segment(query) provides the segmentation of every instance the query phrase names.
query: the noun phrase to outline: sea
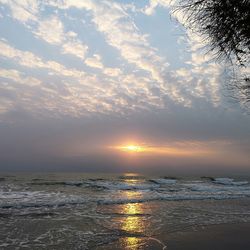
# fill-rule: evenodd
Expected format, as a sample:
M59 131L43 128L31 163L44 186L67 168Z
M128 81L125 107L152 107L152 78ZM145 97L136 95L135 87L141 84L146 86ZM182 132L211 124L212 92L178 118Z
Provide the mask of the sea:
M229 177L225 176L213 177L204 176L200 177L182 177L146 175L134 173L114 174L60 173L29 173L15 174L0 174L0 249L29 249L34 250L39 249L82 249L130 249L134 250L143 249L168 249L168 236L188 230L198 230L202 227L221 224L250 222L250 179L245 177Z

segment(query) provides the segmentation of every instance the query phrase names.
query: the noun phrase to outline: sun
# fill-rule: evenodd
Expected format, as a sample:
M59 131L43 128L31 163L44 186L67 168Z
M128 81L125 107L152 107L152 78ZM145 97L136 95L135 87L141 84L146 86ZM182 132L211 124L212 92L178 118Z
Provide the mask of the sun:
M120 146L119 149L123 151L132 152L141 152L145 151L145 148L141 146L137 145L132 145L134 144L130 145Z

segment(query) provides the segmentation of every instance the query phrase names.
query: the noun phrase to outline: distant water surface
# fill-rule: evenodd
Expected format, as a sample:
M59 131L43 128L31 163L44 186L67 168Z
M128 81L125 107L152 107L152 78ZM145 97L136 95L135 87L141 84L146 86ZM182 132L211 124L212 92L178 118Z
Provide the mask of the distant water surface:
M167 243L161 239L162 232L171 234L176 232L188 230L195 230L196 227L214 224L250 222L250 181L246 178L209 177L197 178L178 178L162 176L145 176L138 174L124 174L118 175L102 174L65 173L61 174L20 174L0 175L0 249L110 249L149 249L166 249Z

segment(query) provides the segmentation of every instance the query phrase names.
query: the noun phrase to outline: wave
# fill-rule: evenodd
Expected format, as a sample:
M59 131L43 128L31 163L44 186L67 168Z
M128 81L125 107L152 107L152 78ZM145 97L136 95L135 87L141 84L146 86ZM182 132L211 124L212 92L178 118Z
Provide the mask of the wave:
M171 177L171 179L161 178L159 179L151 179L148 181L158 184L162 184L160 185L165 184L174 184L178 181L176 179L172 179Z
M121 181L110 181L102 179L87 179L89 180L77 181L48 181L42 182L38 181L29 183L30 185L39 186L66 186L87 187L91 187L100 189L117 190L149 190L154 189L154 188L159 186L159 185L139 183L128 183Z
M91 187L100 189L119 190L153 190L160 187L167 185L174 185L176 184L181 185L185 185L185 181L181 181L174 178L161 178L145 180L140 180L141 176L135 176L121 176L118 178L122 180L112 180L102 179L102 178L71 181L40 181L38 179L28 184L32 185L43 186L41 185L50 186L64 186L87 187ZM249 181L236 181L231 178L225 178L202 177L200 178L208 181L190 181L190 183L203 183L205 187L208 182L218 185L217 184L228 186L240 186L249 184ZM128 180L132 180L131 182Z
M71 186L81 186L85 183L82 181L51 181L39 182L37 179L37 182L32 182L28 184L33 185L39 185L43 186L41 185L50 186L56 185Z
M144 183L140 184L130 183L121 182L109 181L97 181L99 182L93 181L87 181L84 183L89 185L89 186L106 189L111 190L151 190L156 188L160 186L156 184L148 184Z
M180 195L176 196L170 195L165 195L152 197L144 198L127 199L107 200L100 200L96 203L106 205L119 204L138 203L150 202L155 201L176 201L199 200L218 200L235 199L247 197L244 195L230 195L232 194L224 195L214 195L210 194L212 195L205 195L207 196L201 195ZM246 196L250 198L250 195Z
M215 181L215 178L210 176L203 176L199 178L207 180L211 181Z
M156 201L170 201L205 200L219 200L234 199L250 197L250 193L246 194L229 194L231 193L225 194L214 194L196 194L198 195L192 194L182 194L178 195L162 194L161 195L157 194L147 197L137 198L103 198L89 199L78 197L74 199L63 199L55 200L51 199L50 201L33 201L26 202L20 201L12 203L13 202L7 203L0 203L0 209L18 209L33 208L37 208L48 207L46 208L54 207L73 206L93 203L101 205L123 204L136 203L140 203Z
M69 196L59 193L55 193L42 191L38 191L16 192L18 191L13 192L9 191L11 192L6 192L0 193L0 208L5 209L15 208L18 209L29 208L52 207L57 207L69 205L73 205L82 204L87 202L87 200L78 196Z
M237 186L246 185L250 182L246 181L233 181L235 180L231 178L227 178L225 177L223 178L215 178L215 180L213 182L217 184L226 185L232 185Z
M31 191L27 185L25 191L24 186L11 185L7 183L2 183L0 187L0 209L17 208L15 209L29 208L50 207L71 206L83 204L113 204L136 203L165 200L166 201L191 200L195 200L218 199L217 200L250 197L250 184L246 181L236 181L231 178L217 178L213 181L204 181L198 180L188 181L172 179L159 178L155 179L137 181L115 180L91 179L72 181L38 181L27 184L38 185L54 185L73 186L85 188L89 190L67 190L52 187L42 191ZM126 190L130 190L134 192L125 192L122 192ZM94 191L97 187L98 192Z

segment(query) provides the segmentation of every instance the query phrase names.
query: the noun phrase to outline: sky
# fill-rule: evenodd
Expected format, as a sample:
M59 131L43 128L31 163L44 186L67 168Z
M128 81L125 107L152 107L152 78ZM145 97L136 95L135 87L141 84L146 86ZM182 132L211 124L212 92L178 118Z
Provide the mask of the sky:
M213 60L213 55L207 52L204 39L197 34L184 28L183 13L174 11L174 1L162 0L141 1L117 0L0 0L0 171L61 171L132 172L197 173L223 172L228 173L250 173L250 116L245 111L240 100L232 99L225 80L226 63Z

